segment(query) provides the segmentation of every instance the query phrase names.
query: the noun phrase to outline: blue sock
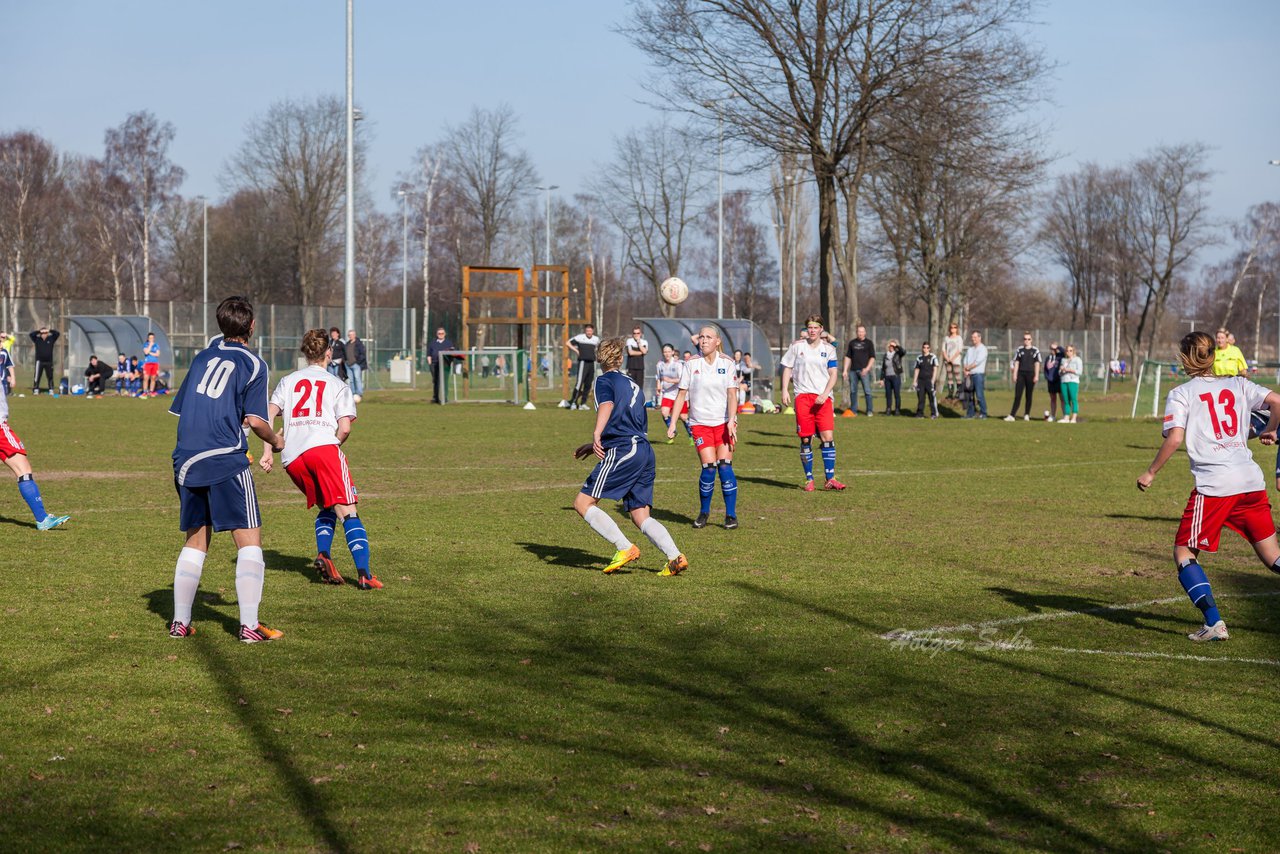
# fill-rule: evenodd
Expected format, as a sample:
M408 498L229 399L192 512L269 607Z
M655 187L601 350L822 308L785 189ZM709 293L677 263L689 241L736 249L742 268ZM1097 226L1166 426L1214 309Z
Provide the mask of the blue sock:
M721 483L721 490L725 503L727 516L736 516L736 501L738 486L731 461L726 460L720 462L717 466Z
M43 521L48 514L43 503L40 491L32 474L25 474L18 479L18 487L21 495L33 514L37 522Z
M671 416L663 416L664 425L669 428L671 421Z
M684 427L689 438L692 438L692 432L691 427L688 421L682 421Z
M1221 619L1212 594L1211 586L1201 566L1193 560L1178 569L1179 581L1195 606L1203 612L1205 625L1212 626Z
M802 440L800 454L806 480L813 481L813 454L810 440Z
M709 513L716 479L716 463L704 463L701 472L699 481L700 513Z
M348 516L343 523L345 537L356 567L361 577L368 577L370 573L370 562L369 543L366 530L358 516Z
M335 535L336 513L331 509L321 509L315 520L315 535L318 553L329 555L331 550L333 539Z
M835 475L836 451L834 442L821 442L821 455L823 462L825 475L827 480L833 479Z

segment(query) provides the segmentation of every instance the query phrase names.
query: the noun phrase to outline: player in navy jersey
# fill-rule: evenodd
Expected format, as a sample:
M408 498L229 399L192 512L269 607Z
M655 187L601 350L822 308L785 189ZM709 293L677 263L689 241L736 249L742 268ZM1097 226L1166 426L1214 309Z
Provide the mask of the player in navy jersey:
M169 411L179 417L173 461L176 487L180 501L180 524L187 538L176 565L174 583L174 619L169 626L170 637L183 638L193 634L191 623L192 608L213 531L230 531L238 549L235 581L240 614L239 639L247 644L275 639L283 634L258 621L265 566L260 537L260 519L254 484L249 467L247 437L241 430L244 423L276 452L282 450L285 442L269 425L267 405L268 373L266 364L245 345L254 330L253 306L243 297L228 297L217 307L217 321L223 336L196 355Z
M597 408L593 441L578 448L573 455L580 460L593 452L599 460L575 499L574 508L595 531L615 546L616 554L603 571L609 575L639 558L639 548L623 534L615 521L597 506L600 499L620 499L638 528L668 559L659 575L676 576L689 565L664 526L650 515L656 467L654 454L647 437L647 419L643 391L630 377L620 371L623 361L624 346L621 338L611 338L598 345L596 357L603 371L593 385Z

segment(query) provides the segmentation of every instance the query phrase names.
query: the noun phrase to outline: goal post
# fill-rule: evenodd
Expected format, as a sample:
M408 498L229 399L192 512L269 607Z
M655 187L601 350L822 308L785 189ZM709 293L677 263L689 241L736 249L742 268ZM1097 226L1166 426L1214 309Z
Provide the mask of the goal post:
M1135 383L1134 397L1131 412L1131 418L1147 417L1158 418L1162 415L1161 408L1163 404L1162 387L1166 389L1182 380L1177 363L1144 360L1139 367Z
M439 354L447 371L442 388L442 403L492 403L521 404L529 402L529 370L531 365L528 350L512 347L494 347L483 349L443 351Z

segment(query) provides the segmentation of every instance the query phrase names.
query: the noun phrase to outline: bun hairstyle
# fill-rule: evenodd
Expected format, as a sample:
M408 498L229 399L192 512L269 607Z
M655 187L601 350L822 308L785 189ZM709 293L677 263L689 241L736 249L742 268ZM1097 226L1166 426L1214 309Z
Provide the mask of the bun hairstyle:
M324 359L325 355L329 348L329 333L323 329L311 329L305 333L302 339L300 350L309 363L317 363Z
M1185 372L1191 376L1212 376L1216 346L1214 339L1204 331L1195 331L1184 336L1180 343L1179 350L1179 361Z
M613 337L603 341L597 346L596 357L600 364L603 372L607 372L618 368L622 365L624 347L622 337Z

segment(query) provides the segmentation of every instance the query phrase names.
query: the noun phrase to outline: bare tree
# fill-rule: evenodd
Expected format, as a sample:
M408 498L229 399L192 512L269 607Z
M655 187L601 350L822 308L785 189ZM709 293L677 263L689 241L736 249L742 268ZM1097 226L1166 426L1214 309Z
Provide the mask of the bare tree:
M278 195L290 226L299 298L304 306L316 305L322 285L336 283L337 254L345 195L345 103L335 96L322 96L311 102L284 100L271 105L266 114L249 122L246 141L225 167L224 184L232 194L247 187L261 193ZM363 174L365 145L357 132L356 165L358 179Z
M430 326L431 266L432 240L437 224L433 218L440 189L440 177L444 159L440 146L428 145L422 147L416 154L413 168L397 183L397 191L409 194L410 209L414 212L415 234L421 236L421 278L423 309L420 341L424 347L433 337L433 331Z
M6 291L10 313L4 325L11 329L17 326L17 301L25 296L25 274L32 269L40 250L41 243L51 225L51 214L57 197L61 194L62 163L52 144L32 132L23 131L0 137L0 247L5 265Z
M710 185L711 175L701 141L685 130L674 128L664 122L631 132L615 141L615 159L593 178L592 187L605 205L610 220L625 240L625 264L638 272L657 294L660 285L667 277L679 275L688 231L699 215L702 200ZM673 316L674 309L663 302L662 309L665 316Z
M364 328L360 332L360 338L372 338L379 330L373 325L371 308L392 283L392 272L399 265L401 251L399 223L394 223L389 216L373 209L370 204L361 205L356 226L356 269L357 287L361 290L364 307Z
M111 285L111 294L116 316L123 313L124 289L124 277L132 265L135 251L127 213L129 202L127 189L122 178L109 172L100 160L89 159L76 162L70 168L70 179L80 221L86 236L86 243L93 248L95 267L104 273Z
M834 324L835 293L833 263L845 282L845 326L858 322L858 206L878 117L895 108L902 96L933 76L965 80L964 85L1016 100L1041 73L1042 62L1014 30L1029 10L1026 0L863 0L802 2L771 0L723 0L714 4L692 5L686 0L652 0L638 5L626 33L650 55L664 76L653 88L666 102L711 119L722 117L732 136L756 149L805 157L810 163L818 193L820 312Z
M1122 170L1106 169L1090 162L1076 172L1059 177L1047 201L1047 211L1038 236L1053 260L1064 269L1068 278L1072 329L1078 324L1087 327L1096 311L1105 284L1117 271L1116 258L1122 250L1118 243L1123 226L1117 201L1126 183Z
M1243 246L1238 255L1237 270L1232 282L1220 325L1227 328L1230 323L1235 301L1242 282L1251 274L1253 265L1260 257L1268 255L1280 240L1280 206L1272 202L1251 207L1243 222L1235 224L1232 229L1233 236Z
M168 160L168 150L176 132L171 122L160 123L153 114L144 111L130 114L119 127L108 129L105 135L105 169L122 182L129 201L129 214L141 265L141 288L142 314L148 315L151 295L152 243L158 219L185 177L185 171Z

